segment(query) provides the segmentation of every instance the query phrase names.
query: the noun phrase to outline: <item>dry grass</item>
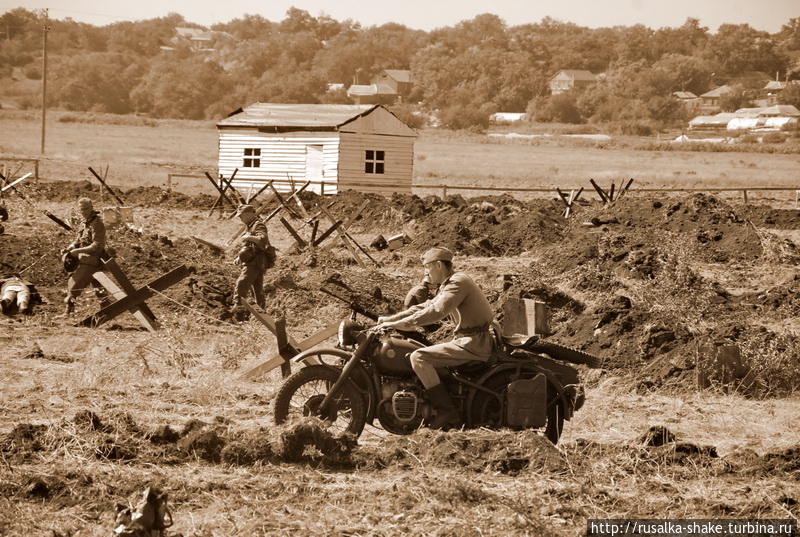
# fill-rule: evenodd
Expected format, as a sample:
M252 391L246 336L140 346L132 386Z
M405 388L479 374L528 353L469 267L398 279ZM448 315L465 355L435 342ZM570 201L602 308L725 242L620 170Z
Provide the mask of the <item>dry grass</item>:
M43 423L42 448L26 461L8 460L0 466L1 511L0 526L7 536L54 531L92 536L107 535L112 528L113 504L129 502L150 482L167 491L175 525L170 531L188 536L240 535L457 535L580 535L588 518L615 517L795 517L800 514L790 500L800 494L800 486L784 472L770 470L768 458L748 455L747 448L761 454L795 446L800 442L797 401L756 401L707 393L679 397L636 394L618 380L607 379L589 392L589 403L568 427L560 451L531 435L505 432L421 433L407 437L377 438L352 452L349 470L320 467L313 458L292 465L281 459L280 448L261 449L265 460L234 464L216 464L172 451L160 451L137 431L165 422L162 416L99 409L96 423L89 412L66 412ZM218 418L205 420L256 449L261 438L277 439L281 431L263 430L217 402ZM665 425L677 435L679 443L654 448L641 445L639 439L651 425ZM147 395L162 379L141 380L136 391L127 392L128 407L147 404ZM190 379L204 375L199 364L189 369ZM118 398L109 386L94 397ZM187 419L170 421L177 431ZM187 392L191 387L172 386L171 391ZM715 445L719 458L704 445Z

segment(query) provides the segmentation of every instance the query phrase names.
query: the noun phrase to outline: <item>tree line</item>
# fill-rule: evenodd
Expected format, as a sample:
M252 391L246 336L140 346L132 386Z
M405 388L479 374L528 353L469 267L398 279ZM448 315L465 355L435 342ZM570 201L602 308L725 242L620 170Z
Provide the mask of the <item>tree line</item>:
M593 29L546 18L537 23L509 26L497 15L483 14L457 24L425 32L394 23L366 27L349 19L342 21L290 7L282 21L270 21L256 14L213 25L213 43L204 51L198 51L189 40L175 41L176 27L203 28L174 13L161 18L96 26L68 19L48 21L48 106L69 110L141 114L161 118L217 119L251 102L314 103L351 103L344 91L328 92L328 83L366 83L383 69L410 69L415 83L407 102L392 109L413 124L421 114L435 111L444 124L452 128L483 127L492 112L526 112L538 121L667 123L685 119L686 110L670 96L674 91L690 91L698 95L723 83L736 83L735 104L747 103L748 92L763 84L763 73L783 79L800 78L800 17L789 20L775 35L744 24L722 24L715 34L691 17L681 27L652 29L642 25ZM0 77L20 72L32 79L41 78L42 20L37 13L19 8L0 15ZM579 69L604 74L602 80L586 89L550 96L547 82L559 69Z

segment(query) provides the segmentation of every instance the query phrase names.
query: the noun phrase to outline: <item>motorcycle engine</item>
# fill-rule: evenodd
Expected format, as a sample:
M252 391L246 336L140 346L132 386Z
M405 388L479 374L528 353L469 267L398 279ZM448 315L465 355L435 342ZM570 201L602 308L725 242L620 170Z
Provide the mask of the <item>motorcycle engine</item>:
M402 390L392 394L391 405L394 415L399 421L404 422L412 420L417 415L418 399L416 394L410 391Z
M383 378L382 393L383 399L378 407L377 417L382 427L386 430L395 434L410 434L421 425L423 418L423 409L425 404L419 392L419 387L411 383Z

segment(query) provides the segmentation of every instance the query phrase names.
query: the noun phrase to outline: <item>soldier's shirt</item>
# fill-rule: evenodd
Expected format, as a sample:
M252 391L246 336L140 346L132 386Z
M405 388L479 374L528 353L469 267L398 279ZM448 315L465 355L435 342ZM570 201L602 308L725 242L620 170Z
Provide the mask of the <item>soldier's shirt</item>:
M78 232L78 238L71 244L71 248L80 248L89 247L89 250L84 254L80 254L79 258L84 255L95 257L99 260L106 247L106 231L105 226L98 212L95 211L93 215L87 220L83 222Z
M483 326L490 324L494 316L491 306L479 287L470 277L463 273L458 272L453 274L441 284L437 293L432 299L410 308L412 313L405 321L423 326L440 321L449 315L453 317L456 324L456 331Z

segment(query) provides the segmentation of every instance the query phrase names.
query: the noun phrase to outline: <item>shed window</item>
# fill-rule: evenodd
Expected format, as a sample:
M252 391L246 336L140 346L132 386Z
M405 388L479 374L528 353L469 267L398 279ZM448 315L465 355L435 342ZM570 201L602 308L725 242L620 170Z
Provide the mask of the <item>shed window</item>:
M243 167L260 167L261 148L245 148L244 151Z
M385 152L381 150L365 150L365 173L370 174L384 174L384 162Z

